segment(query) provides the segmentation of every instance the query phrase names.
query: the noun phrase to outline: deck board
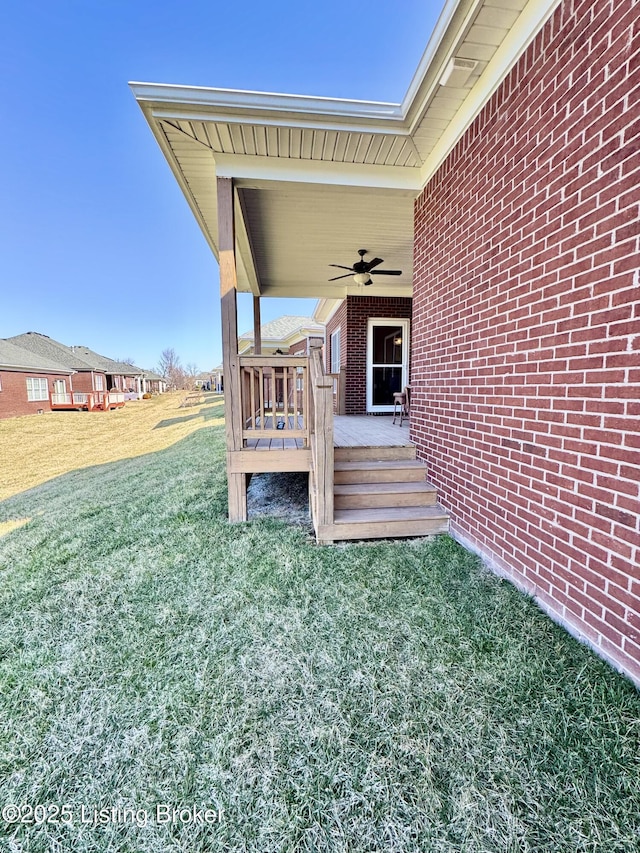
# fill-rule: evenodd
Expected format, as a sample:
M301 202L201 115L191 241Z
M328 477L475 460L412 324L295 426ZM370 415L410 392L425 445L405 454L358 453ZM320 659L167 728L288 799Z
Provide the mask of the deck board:
M393 425L391 416L369 415L356 416L350 415L334 416L334 447L393 447L402 446L410 447L414 445L409 439L409 429L407 419L400 427L398 422Z
M334 447L339 448L368 447L414 447L409 438L408 420L401 425L392 423L392 417L368 415L358 416L346 415L348 416L334 416ZM291 449L301 449L305 446L302 438L287 438L287 430L283 430L282 438L260 437L261 429L255 429L256 438L246 438L245 449L260 451ZM271 415L264 418L264 429L273 429L273 419ZM288 417L289 429L295 428L293 415ZM299 416L297 428L303 429L303 419Z

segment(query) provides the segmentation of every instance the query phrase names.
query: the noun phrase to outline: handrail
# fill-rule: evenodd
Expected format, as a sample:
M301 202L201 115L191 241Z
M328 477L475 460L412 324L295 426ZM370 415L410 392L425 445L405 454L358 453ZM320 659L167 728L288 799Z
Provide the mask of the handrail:
M320 349L312 349L310 357L310 381L312 409L310 495L311 513L318 542L327 541L323 534L323 529L332 525L334 520L334 448L333 409L333 379L325 373Z

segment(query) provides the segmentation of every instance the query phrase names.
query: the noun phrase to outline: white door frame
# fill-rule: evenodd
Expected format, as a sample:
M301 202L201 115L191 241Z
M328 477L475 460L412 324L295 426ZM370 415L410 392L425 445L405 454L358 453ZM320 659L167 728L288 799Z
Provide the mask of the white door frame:
M366 413L393 413L393 404L385 406L380 405L374 406L372 401L373 395L373 328L377 326L398 326L402 328L402 377L400 391L408 382L410 319L369 317L367 323L367 348L366 371Z

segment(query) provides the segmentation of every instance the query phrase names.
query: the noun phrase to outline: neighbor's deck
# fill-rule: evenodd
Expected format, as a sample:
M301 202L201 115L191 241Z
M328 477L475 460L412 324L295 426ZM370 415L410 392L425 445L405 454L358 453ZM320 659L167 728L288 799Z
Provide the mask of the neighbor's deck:
M403 425L393 424L391 415L364 415L358 416L343 415L334 417L334 444L335 448L358 447L409 447L414 445L409 438L409 421L405 419ZM303 438L248 438L246 442L245 450L267 451L295 450L304 448ZM272 417L267 417L264 428L273 428ZM289 428L294 428L294 416L288 416ZM302 421L300 417L298 426L302 428Z

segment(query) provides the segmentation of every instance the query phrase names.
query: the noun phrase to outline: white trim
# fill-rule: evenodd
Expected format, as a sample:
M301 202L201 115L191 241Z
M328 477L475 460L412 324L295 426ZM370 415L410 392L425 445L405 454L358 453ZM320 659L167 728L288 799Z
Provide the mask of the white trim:
M373 405L373 328L377 326L401 326L403 330L402 353L402 376L400 390L408 383L409 353L410 319L404 318L369 317L367 321L367 344L366 367L366 413L393 413L393 405Z
M398 103L343 99L321 96L312 96L219 88L190 86L130 81L129 86L138 101L175 104L178 100L181 104L226 109L230 111L238 110L245 111L249 108L257 110L315 114L323 116L329 115L375 119L381 118L403 120L402 106Z
M411 114L415 117L411 129L412 135L415 130L415 125L422 120L424 111L427 107L433 93L437 89L442 71L457 48L457 38L450 46L444 57L444 61L433 76L431 84L420 96L420 103L416 100L427 77L434 69L438 51L443 46L443 41L453 21L454 16L460 11L461 0L447 0L409 86L401 105L404 120ZM462 22L456 28L456 32L466 32L477 12L478 6L482 4L482 0L472 0Z
M339 373L341 368L341 326L338 326L330 335L330 342L329 351L330 356L329 373ZM334 339L337 335L337 348L334 347ZM335 357L337 351L337 359ZM336 360L337 362L337 370L336 367Z
M40 402L49 400L49 391L47 378L43 377L26 377L27 402Z
M215 153L215 169L217 177L226 177L238 180L271 180L344 186L369 187L399 190L406 190L415 195L423 188L420 167L402 166L383 166L325 161L296 160L285 158L240 154L223 154Z

